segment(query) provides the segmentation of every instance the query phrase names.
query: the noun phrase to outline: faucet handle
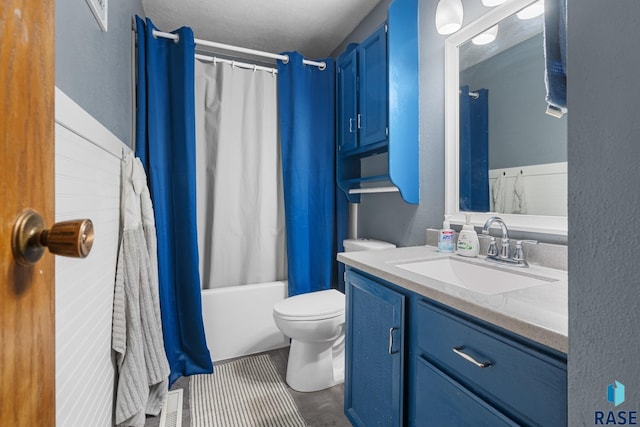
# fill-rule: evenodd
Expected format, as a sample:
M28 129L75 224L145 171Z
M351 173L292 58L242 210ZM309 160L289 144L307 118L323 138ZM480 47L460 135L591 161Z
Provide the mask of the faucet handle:
M523 243L534 244L538 244L538 241L532 240L517 240L516 243L515 252L513 257L514 261L524 262L525 261L525 257L522 246Z
M535 240L529 240L525 239L523 240L518 240L516 241L516 245L522 245L522 243L534 244L538 244L539 242Z

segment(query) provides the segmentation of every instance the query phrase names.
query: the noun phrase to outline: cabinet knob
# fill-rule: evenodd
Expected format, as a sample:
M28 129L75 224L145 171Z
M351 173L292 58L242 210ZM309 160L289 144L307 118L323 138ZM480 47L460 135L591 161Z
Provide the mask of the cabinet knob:
M55 223L50 229L45 229L44 221L41 215L33 209L26 209L19 214L14 223L12 235L12 250L14 258L17 264L26 267L36 263L42 256L46 246L52 254L78 258L85 258L90 252L93 244L94 236L93 222L89 219L80 219Z

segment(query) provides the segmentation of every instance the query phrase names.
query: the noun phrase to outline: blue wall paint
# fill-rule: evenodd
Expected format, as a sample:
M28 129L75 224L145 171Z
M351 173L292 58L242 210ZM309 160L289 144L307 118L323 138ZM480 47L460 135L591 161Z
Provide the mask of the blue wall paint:
M113 1L109 2L108 15L108 32L102 32L91 12L85 0L56 0L55 5L55 49L56 85L82 107L128 145L132 147L132 92L133 88L132 77L131 47L132 31L132 16L136 14L144 16L141 0Z

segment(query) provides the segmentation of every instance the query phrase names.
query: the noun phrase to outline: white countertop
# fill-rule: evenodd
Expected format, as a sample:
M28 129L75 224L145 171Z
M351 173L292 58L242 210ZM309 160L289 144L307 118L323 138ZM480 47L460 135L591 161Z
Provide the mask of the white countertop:
M568 279L566 271L534 266L524 269L518 267L500 266L501 269L512 269L516 271L558 279L548 284L492 295L485 295L424 276L395 266L395 265L445 257L459 257L459 255L441 253L433 246L418 246L372 251L338 253L338 261L458 310L565 353L568 349ZM485 262L481 255L476 260Z

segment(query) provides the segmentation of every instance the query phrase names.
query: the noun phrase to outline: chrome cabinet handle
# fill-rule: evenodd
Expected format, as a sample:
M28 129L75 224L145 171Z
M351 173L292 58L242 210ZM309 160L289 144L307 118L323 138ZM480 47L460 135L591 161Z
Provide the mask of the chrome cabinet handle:
M349 118L349 133L353 133L353 118Z
M471 356L461 351L464 348L461 346L457 346L452 349L454 353L473 364L478 367L480 368L484 368L488 367L492 365L492 363L488 361L486 362L479 362L476 360Z
M357 116L357 128L360 129L361 127L361 116L360 112Z
M389 327L389 346L388 353L390 354L394 354L398 352L399 351L393 351L393 331L399 329L395 327L391 327L390 329Z

